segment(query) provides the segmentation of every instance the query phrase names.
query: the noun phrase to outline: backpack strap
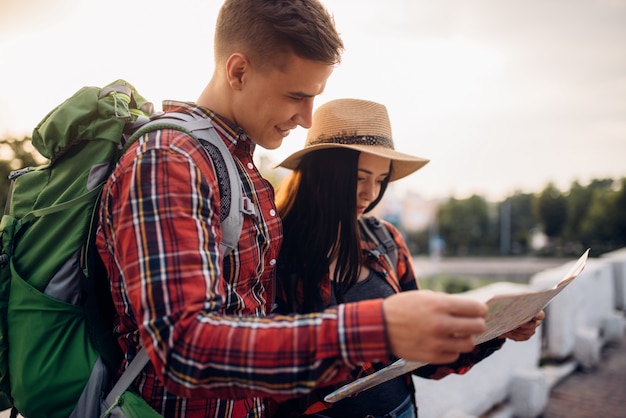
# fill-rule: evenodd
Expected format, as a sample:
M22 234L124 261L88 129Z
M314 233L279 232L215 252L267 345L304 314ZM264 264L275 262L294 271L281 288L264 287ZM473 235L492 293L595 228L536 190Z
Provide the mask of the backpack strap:
M210 157L214 165L220 189L222 241L220 247L224 256L230 253L238 244L242 229L244 213L250 215L257 216L256 208L251 200L244 195L236 162L233 156L215 130L214 126L209 119L178 112L158 114L148 122L143 124L127 141L126 147L130 146L140 136L157 129L174 129L184 132L198 140Z
M124 372L105 398L106 405L111 406L118 404L115 400L125 392L149 361L149 357L143 347L141 348Z
M378 218L371 216L373 217L359 217L359 222L363 230L378 246L371 250L368 252L377 259L383 255L396 273L398 254L396 245L389 231L381 222Z
M209 119L198 118L182 113L168 113L157 116L149 121L142 121L141 126L130 136L125 145L127 149L136 139L145 134L158 129L177 129L197 139L210 157L215 167L220 189L222 239L220 247L224 256L231 252L238 244L242 229L244 213L256 216L256 209L252 201L248 198L243 196L241 181L235 160L223 141L216 132L214 127ZM107 405L112 406L116 404L116 399L125 392L149 361L149 357L142 346L137 354L108 394L105 401Z

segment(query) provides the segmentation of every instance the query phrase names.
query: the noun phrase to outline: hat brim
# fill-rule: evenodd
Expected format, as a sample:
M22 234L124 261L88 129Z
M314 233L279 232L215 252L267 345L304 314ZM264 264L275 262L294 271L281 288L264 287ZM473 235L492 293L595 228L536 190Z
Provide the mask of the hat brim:
M309 153L319 150L333 148L344 148L351 149L366 153L388 158L392 161L392 171L389 181L394 181L410 175L427 164L430 160L402 153L387 147L379 146L352 144L322 143L321 144L311 145L292 154L276 166L294 170L297 168L302 158Z

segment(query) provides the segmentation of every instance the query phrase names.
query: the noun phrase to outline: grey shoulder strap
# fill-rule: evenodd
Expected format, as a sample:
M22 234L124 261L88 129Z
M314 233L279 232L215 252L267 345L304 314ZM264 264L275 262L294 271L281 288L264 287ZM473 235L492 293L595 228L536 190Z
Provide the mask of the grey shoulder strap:
M143 347L139 351L109 393L105 399L106 406L108 407L115 404L118 397L122 395L135 379L148 362L149 361L149 357Z
M238 244L242 229L244 213L255 215L256 211L254 204L243 192L241 181L235 160L221 138L220 138L210 120L183 113L167 113L157 116L143 125L132 136L129 143L140 136L157 129L171 128L180 130L199 140L201 144L210 157L214 165L220 188L222 241L220 245L224 256L231 252Z
M375 217L362 217L364 216L358 218L363 231L377 244L377 247L370 251L371 254L376 257L384 256L397 274L397 264L398 254L396 245L390 233L384 225Z
M127 146L140 136L157 129L171 128L180 130L198 139L213 161L220 186L222 241L220 245L224 256L231 252L238 244L242 229L243 221L243 213L255 214L255 208L251 201L244 196L236 163L232 155L208 119L195 118L191 115L180 113L169 113L145 123L132 135L128 142ZM150 359L142 347L107 396L106 405L113 405L118 397L129 387Z

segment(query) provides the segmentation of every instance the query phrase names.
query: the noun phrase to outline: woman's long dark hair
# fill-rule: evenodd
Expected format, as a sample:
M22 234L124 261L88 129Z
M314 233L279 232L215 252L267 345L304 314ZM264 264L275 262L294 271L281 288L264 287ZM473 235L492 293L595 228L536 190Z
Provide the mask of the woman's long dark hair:
M283 223L284 238L279 257L278 266L279 286L284 286L291 306L287 307L290 311L315 312L325 308L320 290L322 281L328 271L331 258L334 254L338 258L335 269L330 276L335 278L333 284L337 302L342 303L344 292L358 280L360 268L360 237L356 215L356 199L359 151L341 148L332 148L312 152L304 156L289 180L278 188L276 201ZM304 297L302 308L296 310L296 294L299 284L302 288ZM380 200L389 181L384 181L379 196L365 211L371 210Z

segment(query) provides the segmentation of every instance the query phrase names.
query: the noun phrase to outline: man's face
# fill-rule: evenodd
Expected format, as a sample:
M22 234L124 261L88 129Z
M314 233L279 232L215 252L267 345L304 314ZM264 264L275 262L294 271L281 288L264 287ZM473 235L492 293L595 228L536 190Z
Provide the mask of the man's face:
M307 129L311 126L313 103L315 96L319 95L324 89L328 78L332 72L333 66L317 61L313 61L291 55L282 69L274 69L267 71L258 71L251 68L245 73L240 93L236 95L234 109L236 122L252 139L258 145L267 149L274 149L279 147L286 136L299 125Z

